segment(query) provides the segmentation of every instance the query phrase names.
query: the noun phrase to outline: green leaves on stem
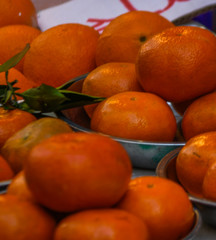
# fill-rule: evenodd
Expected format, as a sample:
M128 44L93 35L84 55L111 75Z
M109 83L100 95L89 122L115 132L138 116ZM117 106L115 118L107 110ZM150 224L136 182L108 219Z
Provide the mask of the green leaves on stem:
M8 71L18 63L22 59L29 49L31 45L27 44L25 48L19 53L0 66L0 72L5 72L6 85L0 85L0 103L4 108L9 109L18 108L22 110L31 112L33 113L38 112L45 113L50 112L54 112L66 109L85 105L90 104L97 103L104 100L106 98L92 96L73 91L67 90L72 84L80 80L86 78L87 74L77 77L59 87L55 88L46 84L42 84L36 88L32 88L22 93L16 93L19 88L13 87L17 83L17 79L10 83L8 80ZM17 96L21 96L23 99L23 101L17 101Z

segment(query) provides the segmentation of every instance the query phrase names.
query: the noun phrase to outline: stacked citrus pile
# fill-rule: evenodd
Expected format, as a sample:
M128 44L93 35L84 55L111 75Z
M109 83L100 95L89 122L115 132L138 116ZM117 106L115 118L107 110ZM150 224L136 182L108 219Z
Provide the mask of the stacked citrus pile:
M31 122L8 138L1 149L1 153L15 174L5 194L0 196L0 238L10 240L15 239L19 240L36 239L53 239L57 240L70 239L93 239L98 240L106 238L114 240L129 239L134 240L147 239L178 239L187 235L194 225L195 217L193 207L184 189L179 185L169 180L157 177L142 177L131 179L132 167L130 159L126 151L121 144L109 137L98 134L81 133L73 132L65 122L55 118L45 117ZM10 221L12 216L14 221Z
M31 4L27 2L2 0L3 9L9 8L12 1L14 11L22 5L23 18L15 18L15 13L11 11L14 18L3 15L9 11L3 11L0 20L0 62L3 63L30 43L30 50L16 68L9 71L9 77L18 79L17 87L22 91L43 83L57 87L77 76L90 72L80 88L83 93L107 97L104 101L93 107L85 106L85 110L91 119L91 128L96 131L125 138L149 141L173 141L176 131L176 120L167 101L174 102L176 107L187 102L193 102L183 117L183 132L186 139L200 131L192 133L191 121L196 123L197 105L202 107L202 102L212 102L208 94L202 99L198 97L214 91L216 86L216 58L215 54L216 46L215 36L207 30L194 27L177 27L167 20L157 14L144 11L134 11L119 16L110 23L101 35L91 27L74 23L59 25L42 32L36 28L35 21L30 21L35 15L35 11ZM58 119L52 118L37 119L31 114L23 111L1 109L0 125L2 129L0 133L1 154L3 158L2 168L8 173L4 180L14 177L6 194L0 197L0 239L42 239L102 239L104 235L112 239L178 239L184 237L192 228L194 221L194 211L186 193L180 185L158 177L142 177L131 180L132 166L128 155L122 146L111 138L100 134L74 133L66 123ZM10 118L11 114L19 115L19 118ZM7 22L6 17L15 21ZM211 171L208 176L213 180ZM193 107L196 101L202 101ZM12 224L8 219L15 219ZM7 80L5 74L2 81ZM213 111L211 106L207 112Z

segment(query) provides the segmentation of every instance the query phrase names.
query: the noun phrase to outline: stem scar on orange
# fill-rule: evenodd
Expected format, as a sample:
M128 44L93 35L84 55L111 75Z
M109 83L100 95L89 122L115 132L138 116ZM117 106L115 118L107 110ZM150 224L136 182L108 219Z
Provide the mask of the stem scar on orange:
M192 228L195 220L195 215L192 204L189 199L187 194L182 187L178 184L170 180L163 178L152 176L143 176L132 179L129 185L128 191L117 205L117 209L118 208L128 211L136 216L141 217L146 224L149 231L151 240L168 240L181 239L185 237L189 232Z
M147 40L156 34L162 31L167 28L174 27L174 24L165 18L160 15L156 13L145 11L132 11L120 15L112 20L105 28L100 36L97 44L96 53L96 60L97 66L101 65L108 62L130 62L135 63L137 54L141 45Z

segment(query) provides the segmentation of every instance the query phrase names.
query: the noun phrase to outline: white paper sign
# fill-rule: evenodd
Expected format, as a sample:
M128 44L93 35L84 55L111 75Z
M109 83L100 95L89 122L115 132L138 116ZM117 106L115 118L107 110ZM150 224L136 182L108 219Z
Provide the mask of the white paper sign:
M121 14L129 11L138 10L145 10L159 13L160 14L169 20L175 23L180 22L185 22L195 16L199 14L208 10L216 8L216 0L72 0L57 6L43 10L38 13L38 24L42 31L59 24L68 23L79 23L91 26L100 32L102 32L104 28L112 19Z

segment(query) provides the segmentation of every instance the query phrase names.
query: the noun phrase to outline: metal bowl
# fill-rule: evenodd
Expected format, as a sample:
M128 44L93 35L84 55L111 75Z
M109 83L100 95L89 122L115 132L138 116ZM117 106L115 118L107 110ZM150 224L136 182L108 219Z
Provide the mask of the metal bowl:
M4 181L0 181L0 194L2 194L6 192L8 186L11 182L11 180L8 180Z
M179 152L181 148L177 148L169 153L164 157L162 159L159 163L156 169L156 175L162 177L173 180L174 181L180 184L176 172L176 159ZM202 216L204 222L215 227L216 227L216 202L208 200L209 199L199 198L194 196L188 193L189 198L192 202L199 210Z
M200 228L201 230L202 223L202 219L198 210L196 209L194 209L195 215L195 219L193 227L187 236L186 236L181 240L191 240L196 238L199 234Z
M155 170L157 165L162 158L168 153L174 149L184 145L185 143L184 141L164 142L150 142L138 140L134 140L115 137L111 137L115 140L122 144L128 153L132 162L133 167L138 168L153 169ZM90 120L82 107L77 107L79 108L74 108L66 110L56 113L57 117L65 121L76 131L89 132L94 132L90 128ZM174 112L178 125L179 125L181 118L176 112Z

